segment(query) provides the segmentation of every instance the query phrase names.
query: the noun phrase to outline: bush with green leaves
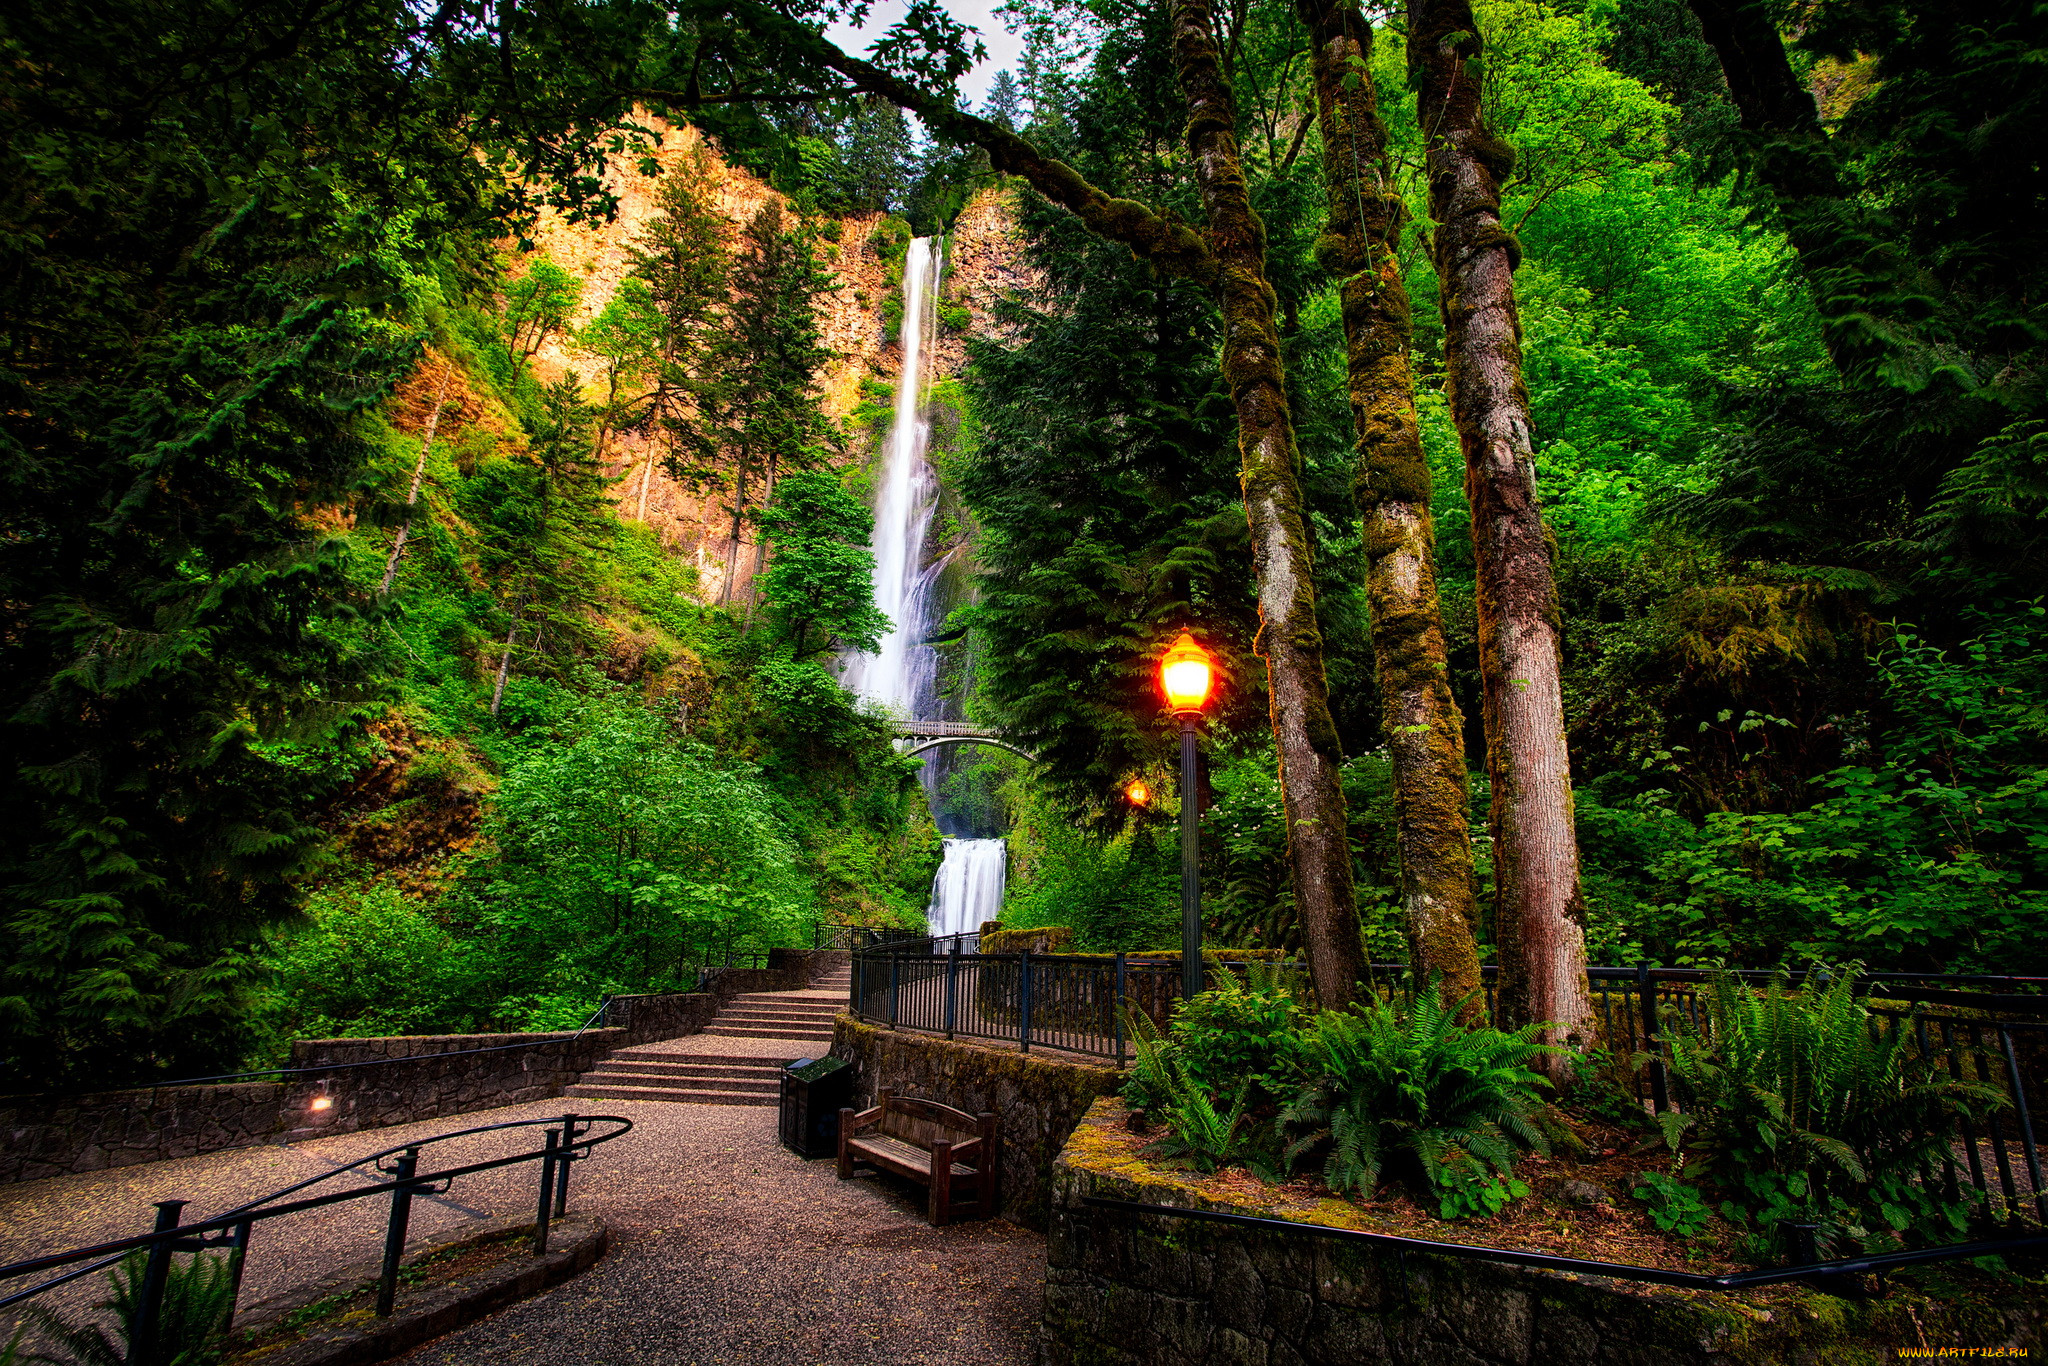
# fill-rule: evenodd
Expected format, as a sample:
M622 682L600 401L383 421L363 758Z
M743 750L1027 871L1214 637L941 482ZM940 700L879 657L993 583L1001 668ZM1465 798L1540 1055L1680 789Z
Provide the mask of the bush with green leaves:
M606 990L687 988L695 965L735 947L767 947L794 937L813 909L811 892L770 794L746 768L718 761L707 749L666 733L655 718L636 708L599 711L584 733L563 744L528 753L510 766L487 828L497 854L469 880L469 896L502 970L517 970L507 985L522 994L581 993L591 1004Z
M1689 1238L1705 1233L1711 1218L1711 1210L1697 1188L1666 1173L1645 1172L1631 1194L1647 1204L1653 1222L1663 1231Z
M1291 1141L1284 1154L1290 1169L1322 1155L1322 1176L1333 1191L1369 1196L1388 1176L1403 1181L1447 1219L1496 1211L1528 1190L1512 1173L1523 1149L1548 1154L1555 1131L1542 1090L1550 1083L1530 1066L1540 1055L1562 1051L1534 1041L1542 1025L1532 1025L1511 1033L1459 1023L1462 1001L1448 1003L1435 988L1418 994L1411 1005L1376 999L1345 1012L1320 1013L1300 1039L1303 1085L1278 1122Z
M1164 1125L1167 1132L1148 1147L1147 1153L1205 1173L1230 1165L1246 1165L1264 1179L1281 1179L1269 1145L1264 1142L1264 1126L1246 1123L1253 1082L1242 1080L1227 1103L1193 1074L1185 1051L1190 1038L1177 1019L1173 1034L1162 1034L1150 1017L1140 1012L1126 1012L1125 1021L1134 1057L1123 1094Z
M197 1253L188 1259L171 1259L152 1342L137 1346L132 1336L140 1305L147 1255L139 1250L128 1255L108 1276L111 1294L92 1308L113 1320L114 1331L97 1321L75 1322L47 1308L31 1305L25 1312L26 1324L62 1353L33 1352L19 1355L20 1332L6 1347L0 1360L15 1359L38 1366L208 1366L222 1359L226 1326L237 1291L230 1257Z
M1298 1030L1305 1017L1305 989L1297 973L1274 964L1245 963L1246 980L1241 983L1232 969L1216 963L1211 971L1216 985L1177 1006L1171 1034L1179 1061L1193 1084L1220 1098L1247 1092L1256 1100L1263 1095L1281 1096L1291 1090L1292 1065L1298 1049Z
M1840 1249L1895 1244L1905 1235L1935 1242L1964 1232L1969 1205L1946 1194L1940 1170L1961 1119L1980 1119L2007 1101L1995 1088L1949 1076L1940 1058L1916 1052L1911 1020L1882 1021L1857 997L1854 967L1836 970L1796 991L1782 967L1764 991L1751 990L1731 970L1717 970L1704 989L1704 1021L1697 1027L1675 1009L1667 1015L1668 1071L1675 1108L1658 1118L1670 1146L1684 1155L1684 1174L1722 1191L1721 1214L1752 1229L1755 1256L1782 1255L1779 1225L1795 1221L1820 1223L1824 1246Z
M279 1022L294 1038L329 1037L345 1031L357 1037L448 1031L480 1023L467 1003L474 973L470 949L433 918L424 905L387 884L325 888L308 901L308 924L283 939L273 959L285 1015Z

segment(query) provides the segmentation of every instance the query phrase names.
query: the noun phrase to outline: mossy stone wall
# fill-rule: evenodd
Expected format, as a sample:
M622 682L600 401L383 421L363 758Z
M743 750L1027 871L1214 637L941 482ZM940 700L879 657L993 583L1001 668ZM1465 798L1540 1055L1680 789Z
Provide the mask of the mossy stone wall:
M1052 1168L1068 1136L1094 1101L1119 1089L1123 1076L1115 1067L877 1027L843 1014L837 1020L832 1054L848 1059L857 1068L856 1104L865 1109L882 1087L902 1095L934 1100L974 1115L989 1110L998 1116L1000 1128L1000 1192L1003 1217L1038 1229L1045 1226Z
M1290 1218L1286 1212L1223 1202L1182 1173L1158 1171L1130 1157L1128 1144L1105 1141L1121 1107L1103 1100L1079 1124L1054 1168L1040 1366L1634 1366L1840 1366L1896 1361L1899 1346L2044 1348L2044 1305L1934 1299L1895 1284L1887 1298L1854 1303L1794 1286L1734 1294L1681 1290L1369 1247L1211 1223L1133 1215L1083 1206L1088 1196Z

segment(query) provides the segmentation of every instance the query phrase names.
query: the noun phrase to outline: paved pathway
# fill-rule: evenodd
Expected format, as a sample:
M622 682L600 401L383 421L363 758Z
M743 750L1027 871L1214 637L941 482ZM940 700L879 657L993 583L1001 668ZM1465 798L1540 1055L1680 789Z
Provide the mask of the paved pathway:
M604 1217L613 1232L612 1252L586 1275L420 1349L406 1360L426 1366L640 1366L956 1366L960 1361L1021 1366L1031 1360L1045 1261L1041 1236L999 1221L969 1222L934 1231L922 1222L921 1190L869 1178L839 1183L829 1161L804 1162L776 1145L774 1109L635 1101L554 1100L279 1148L270 1146L0 1188L0 1262L145 1229L153 1199L188 1198L191 1215L210 1213L405 1139L500 1120L560 1114L564 1108L627 1116L637 1128L574 1169L571 1204ZM368 1200L258 1225L247 1270L245 1303L283 1289L336 1265L375 1258L387 1203ZM466 1178L442 1197L413 1206L415 1235L532 1208L533 1170L525 1166ZM442 1147L438 1164L508 1151L528 1139L485 1136Z

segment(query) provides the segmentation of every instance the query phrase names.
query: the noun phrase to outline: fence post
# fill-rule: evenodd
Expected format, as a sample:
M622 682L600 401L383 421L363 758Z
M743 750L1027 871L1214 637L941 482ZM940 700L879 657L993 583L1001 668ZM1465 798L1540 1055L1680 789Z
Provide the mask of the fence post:
M1114 993L1111 1005L1112 1025L1116 1061L1119 1067L1124 1063L1124 1041L1121 1022L1126 994L1126 953L1120 950L1115 957Z
M170 1239L164 1239L150 1244L130 1334L128 1360L140 1363L154 1361L156 1341L173 1248ZM157 1212L153 1232L162 1233L178 1227L182 1209L188 1202L183 1200L169 1200L154 1203Z
M550 1128L545 1134L545 1145L542 1159L536 1220L532 1246L533 1256L544 1256L548 1249L549 1223L553 1202L556 1152L560 1135Z
M1030 1035L1032 1004L1032 975L1030 950L1026 949L1021 953L1020 968L1020 999L1019 1022L1021 1051L1029 1051Z
M945 1006L945 1037L949 1040L954 1039L956 1022L957 987L961 950L959 940L954 938L948 960Z
M893 951L890 956L889 1017L889 1027L893 1030L897 1027L900 966L900 957Z
M557 1164L554 1213L557 1218L565 1215L571 1162L577 1159L571 1150L577 1135L575 1113L565 1113L563 1117L563 1128Z
M254 1220L243 1220L234 1227L230 1243L230 1292L227 1310L221 1325L221 1331L224 1335L232 1329L242 1281L248 1243L253 1229Z
M407 1150L396 1161L391 1208L388 1222L375 1311L377 1318L389 1318L394 1308L397 1279L406 1241L413 1188L410 1183L416 1171L419 1149L415 1147Z
M1654 1111L1660 1115L1668 1109L1667 1079L1658 1036L1658 1023L1654 981L1647 963L1638 962L1636 977L1645 1051L1651 1055L1649 1073Z
M2036 1205L2037 1216L2048 1223L2048 1192L2043 1192L2041 1166L2024 1085L2010 1031L2002 1022L1998 1026L2021 1141Z

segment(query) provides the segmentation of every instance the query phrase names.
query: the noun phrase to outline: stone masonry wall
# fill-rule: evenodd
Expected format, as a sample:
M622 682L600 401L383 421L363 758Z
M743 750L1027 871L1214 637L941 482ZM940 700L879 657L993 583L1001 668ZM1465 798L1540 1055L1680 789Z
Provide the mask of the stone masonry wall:
M1037 1228L1045 1227L1053 1165L1071 1130L1096 1099L1119 1089L1123 1075L1113 1067L875 1027L842 1013L837 1019L832 1053L855 1064L857 1106L870 1107L883 1086L901 1095L934 1100L972 1114L992 1110L999 1119L1001 1204L1004 1217Z
M1103 1210L1082 1204L1087 1196L1278 1217L1273 1209L1221 1203L1174 1174L1132 1160L1128 1143L1106 1140L1123 1115L1120 1105L1104 1100L1079 1125L1055 1167L1039 1366L1549 1366L1760 1366L1891 1362L1898 1346L2042 1348L2044 1310L2038 1299L1919 1295L1894 1282L1887 1298L1852 1302L1789 1285L1732 1294L1654 1286L1391 1249L1220 1224Z
M776 950L766 970L731 970L717 977L708 992L614 997L608 1028L572 1033L417 1036L299 1041L292 1046L291 1068L333 1069L274 1081L148 1088L79 1095L0 1097L0 1184L115 1167L277 1141L296 1141L321 1134L378 1128L555 1096L615 1049L696 1033L737 993L801 987L846 954Z

